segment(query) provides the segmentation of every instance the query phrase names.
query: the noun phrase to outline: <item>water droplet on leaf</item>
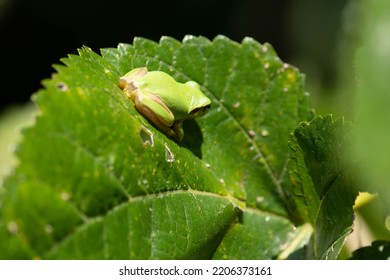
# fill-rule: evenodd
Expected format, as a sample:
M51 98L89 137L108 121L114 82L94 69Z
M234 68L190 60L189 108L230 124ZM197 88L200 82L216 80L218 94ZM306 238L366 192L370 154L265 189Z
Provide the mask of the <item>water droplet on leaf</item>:
M56 87L60 90L62 91L66 91L68 90L68 86L64 83L62 82L58 82L60 83L57 83Z
M69 193L65 192L61 192L60 195L61 199L65 201L67 201L71 198L70 197Z
M264 129L261 131L261 136L263 137L267 137L269 135L269 131Z
M257 196L256 199L257 204L258 203L262 203L264 201L264 197L262 196Z
M46 224L44 228L44 229L47 234L51 234L53 232L53 228L52 225L48 224Z
M144 146L149 145L152 147L154 146L154 142L153 133L149 130L143 126L142 126L140 130L140 136L142 143Z
M250 136L252 138L254 138L256 136L256 132L253 130L248 130L247 132L249 137Z
M175 157L171 150L169 149L167 145L165 145L165 160L170 163L174 162L175 161Z
M7 225L8 232L12 235L16 235L18 232L18 224L16 222L12 221L10 221Z

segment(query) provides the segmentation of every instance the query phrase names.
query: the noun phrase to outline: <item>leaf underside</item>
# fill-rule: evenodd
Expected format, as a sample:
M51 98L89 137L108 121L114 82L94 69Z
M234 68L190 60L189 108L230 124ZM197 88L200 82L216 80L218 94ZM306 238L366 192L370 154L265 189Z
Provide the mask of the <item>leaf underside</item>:
M1 216L0 225L0 259L27 259L33 258L56 259L273 259L295 238L296 229L290 217L292 204L289 199L288 145L289 135L301 121L308 121L313 117L304 88L304 76L294 68L280 60L270 45L262 45L250 38L244 39L240 45L221 35L210 41L202 37L187 36L182 42L164 36L159 43L137 37L132 44L120 44L117 48L101 49L101 56L85 47L62 61L64 65L54 65L57 72L51 79L43 81L44 88L33 97L40 111L34 126L23 130L23 139L16 152L20 162L13 174L6 179L0 193ZM133 104L118 87L118 78L134 68L143 66L151 70L163 70L180 82L191 80L198 82L202 90L213 102L210 110L204 117L184 123L185 137L180 145L165 136L136 111Z

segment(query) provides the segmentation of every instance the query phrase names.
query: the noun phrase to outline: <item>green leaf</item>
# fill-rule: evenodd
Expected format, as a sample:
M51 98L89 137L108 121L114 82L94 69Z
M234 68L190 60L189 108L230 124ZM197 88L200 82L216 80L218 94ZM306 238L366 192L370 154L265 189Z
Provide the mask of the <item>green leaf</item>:
M337 257L346 237L351 231L353 220L353 206L357 193L356 175L352 164L347 159L350 153L350 141L352 126L341 119L334 122L330 116L323 117L319 116L310 122L300 124L291 137L290 147L291 151L291 159L289 163L289 170L292 182L292 191L298 209L304 220L312 225L314 229L311 249L314 258L327 259L332 259Z
M159 43L137 37L132 44L120 44L118 48L102 49L101 56L85 47L62 61L66 65L55 65L57 72L33 98L41 111L34 126L25 130L17 152L20 164L5 182L0 195L1 214L0 231L0 258L99 259L180 259L227 258L238 259L275 258L297 237L297 231L290 217L292 206L285 189L290 185L287 169L289 133L302 121L311 119L313 115L308 104L308 96L304 91L304 76L296 69L282 62L269 44L262 45L248 37L239 44L219 35L212 42L202 37L187 36L182 43L164 36ZM184 123L185 137L180 145L165 136L136 111L133 104L118 87L118 78L130 70L144 65L150 70L163 70L181 82L193 80L199 83L203 91L212 101L212 108L204 117ZM245 249L238 250L242 241Z
M0 155L1 153L0 162L0 182L12 169L16 165L17 161L15 156L12 151L11 147L20 139L20 128L27 125L31 125L36 109L34 105L29 103L23 106L17 106L11 107L0 114Z

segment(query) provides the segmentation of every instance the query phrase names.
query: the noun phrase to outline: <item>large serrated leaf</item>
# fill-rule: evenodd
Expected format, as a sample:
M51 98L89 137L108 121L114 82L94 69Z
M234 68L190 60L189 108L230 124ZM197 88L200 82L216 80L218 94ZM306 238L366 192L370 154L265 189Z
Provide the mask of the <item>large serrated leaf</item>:
M101 259L156 259L229 258L238 259L275 258L295 236L295 228L290 219L290 204L284 189L290 184L287 169L289 133L302 121L311 119L312 115L304 89L304 76L296 69L282 62L269 44L262 45L248 37L239 44L219 35L212 42L202 37L187 36L182 43L164 36L159 43L136 37L133 44L120 44L117 49L103 49L100 56L87 48L82 48L79 53L62 60L65 65L56 65L57 74L43 83L45 87L36 94L34 99L41 112L34 126L24 131L24 138L17 151L20 164L4 184L4 192L1 196L0 258ZM181 82L195 80L212 102L211 109L204 117L184 123L185 137L180 146L164 135L136 111L133 104L118 87L118 78L133 68L145 66L150 70L163 70ZM242 240L245 250L237 250Z

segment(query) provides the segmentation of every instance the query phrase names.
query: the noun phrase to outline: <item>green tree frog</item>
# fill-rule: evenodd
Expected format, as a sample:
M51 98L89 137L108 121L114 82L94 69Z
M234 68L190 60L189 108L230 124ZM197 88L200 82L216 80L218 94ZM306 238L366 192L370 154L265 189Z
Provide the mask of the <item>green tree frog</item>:
M189 81L185 83L176 82L173 77L166 73L161 71L149 71L146 67L133 69L119 79L119 87L124 91L128 98L134 102L136 108L140 113L154 124L169 137L171 137L177 141L181 141L184 135L182 126L184 120L202 116L210 107L211 102L200 89L200 85L193 81Z

